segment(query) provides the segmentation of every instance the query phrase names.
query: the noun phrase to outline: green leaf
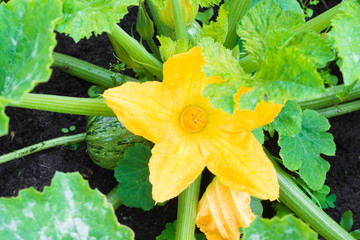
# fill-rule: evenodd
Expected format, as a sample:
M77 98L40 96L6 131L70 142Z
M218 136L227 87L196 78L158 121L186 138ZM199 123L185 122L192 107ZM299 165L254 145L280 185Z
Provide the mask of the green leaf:
M96 36L104 32L111 33L112 26L120 21L128 12L127 8L132 5L138 5L139 1L135 0L62 0L63 4L63 16L56 29L59 32L67 34L77 42L84 37L88 38L94 34Z
M325 209L329 208L327 207L333 208L335 207L334 203L336 200L336 195L334 194L328 195L330 192L330 187L326 185L324 185L320 190L316 191L315 191L310 195L312 198L312 200L322 208Z
M210 97L210 102L214 108L220 108L224 111L232 114L235 108L236 103L235 100L235 96L238 91L250 77L241 67L238 63L238 59L233 56L232 52L210 38L205 38L201 40L200 45L202 48L202 53L206 63L203 67L203 72L209 77L216 75L225 81L218 83L213 83L206 86L202 93L206 97Z
M227 35L228 29L228 16L227 18L228 10L228 6L225 2L219 9L219 13L216 22L212 22L208 25L204 25L203 28L202 38L209 37L213 38L217 43L223 44L225 41Z
M175 221L171 223L167 223L165 226L165 228L161 233L160 235L156 237L156 240L175 240L175 236L176 228L177 221L175 219ZM202 234L195 234L193 240L199 240L206 239L204 235Z
M245 228L243 240L247 240L264 239L268 240L291 239L313 240L317 239L317 233L310 229L310 227L299 219L296 218L292 215L288 215L282 218L274 217L271 219L257 218L251 223L249 227Z
M115 170L114 176L119 183L117 193L121 200L123 204L129 207L134 207L141 208L145 211L147 211L154 207L155 203L152 197L152 186L149 180L149 172L148 163L151 156L151 152L149 147L141 143L136 143L135 145L127 149L124 155L123 159L120 159Z
M360 230L358 229L356 230L354 230L354 231L350 233L354 238L358 240L359 238L360 240Z
M302 111L299 105L294 101L287 101L286 103L279 114L270 125L270 127L274 128L281 135L294 137L295 136L300 132L302 119Z
M244 17L242 23L237 30L238 35L244 40L244 46L247 52L254 57L258 66L258 70L252 79L250 85L253 89L241 97L240 104L240 108L254 109L257 103L262 100L271 100L277 103L282 103L286 100L298 100L320 96L324 91L324 87L323 80L316 68L325 66L328 61L334 59L334 55L328 42L320 37L317 33L310 31L304 32L300 32L296 29L305 24L304 15L290 10L283 12L275 0L270 1L262 1L250 10Z
M8 119L5 114L4 110L7 103L19 103L21 98L24 94L29 92L39 83L48 81L52 72L50 68L53 61L52 57L52 53L56 43L54 29L54 24L61 15L61 3L57 0L31 0L27 1L11 1L5 4L4 2L0 4L0 37L1 41L0 48L0 136L7 134L8 130Z
M263 132L263 127L259 127L257 128L252 130L252 132L255 137L260 144L264 144L265 139L264 130Z
M279 5L283 12L284 11L291 10L298 13L303 13L303 11L298 1L294 0L275 0L275 2ZM250 9L263 0L252 0L252 1L249 8Z
M177 54L186 52L187 51L191 48L191 46L188 41L187 41L184 39L180 39L175 41L170 38L171 37L161 36L157 36L158 39L161 45L160 49L160 52L162 59L164 62L171 57Z
M43 192L41 193L32 188L20 191L18 197L12 198L0 198L0 234L3 239L120 239L129 240L134 239L134 233L128 228L119 224L113 209L111 205L106 201L106 197L97 190L92 190L79 173L66 173L56 172L50 187L45 187Z
M300 177L304 180L309 187L314 190L318 190L322 188L326 177L326 174L330 167L329 163L320 157L320 154L324 154L330 156L334 156L336 147L332 135L326 132L330 127L328 120L324 117L320 115L315 111L311 110L306 110L303 112L301 128L300 132L294 137L280 135L278 144L281 148L280 155L282 157L285 167L292 171L299 170Z
M349 232L352 228L353 224L353 214L351 210L349 210L345 212L344 213L340 221L341 228L342 226L345 230Z
M333 47L338 51L338 56L342 59L342 63L339 66L344 78L344 83L348 85L352 84L355 80L360 80L360 67L359 69L360 60L360 3L356 1L349 1L343 1L341 8L341 12L339 13L333 18L332 23L333 28L329 34L333 41Z
M196 4L201 6L202 7L211 7L215 5L217 5L222 1L220 0L186 0L191 4ZM169 0L151 0L155 6L159 8L160 9L164 8L168 4Z
M292 210L291 212L291 208L290 210L285 204L278 202L276 202L275 205L276 216L281 218L286 216L290 214L292 215L294 214Z

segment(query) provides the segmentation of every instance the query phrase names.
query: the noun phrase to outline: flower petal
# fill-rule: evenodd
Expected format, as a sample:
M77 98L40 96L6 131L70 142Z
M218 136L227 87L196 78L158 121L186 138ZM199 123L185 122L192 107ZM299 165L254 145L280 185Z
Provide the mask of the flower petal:
M179 106L171 96L170 92L162 83L153 81L142 83L128 82L118 87L109 89L104 92L104 98L107 104L115 113L120 121L128 130L137 135L139 135L155 143L160 142L172 136L179 127L175 126L178 122Z
M207 144L203 143L205 151L204 150L207 168L218 177L222 183L236 190L249 193L251 195L261 199L267 199L274 200L278 198L279 194L279 187L275 169L272 164L263 151L262 147L251 132L244 131L236 133L227 132L220 129L216 131L208 132Z
M163 66L163 74L164 78L163 83L172 91L179 102L184 103L184 106L195 105L197 102L197 100L203 101L206 99L200 94L205 86L210 83L222 81L219 77L206 78L206 74L202 72L202 66L205 65L204 57L201 54L201 47L195 47L185 53L175 55L166 61Z
M213 181L207 188L202 198L199 203L197 216L196 219L196 223L202 232L204 232L208 240L221 240L225 239L234 240L238 240L240 236L239 231L239 227L247 227L255 217L250 208L250 194L234 190L222 184L216 176Z
M177 196L191 184L199 175L205 167L205 163L200 144L197 141L196 136L189 134L182 135L177 135L167 141L156 144L152 151L152 156L149 161L150 175L150 181L153 186L153 199L158 202L163 202Z

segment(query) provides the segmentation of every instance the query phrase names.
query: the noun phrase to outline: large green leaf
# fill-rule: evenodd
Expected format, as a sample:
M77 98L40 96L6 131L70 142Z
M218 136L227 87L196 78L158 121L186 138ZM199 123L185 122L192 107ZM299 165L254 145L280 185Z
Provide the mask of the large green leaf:
M242 96L240 103L240 108L254 109L257 103L262 100L271 100L281 104L285 100L296 100L314 97L321 95L324 90L323 80L317 70L317 68L324 67L328 61L334 59L334 55L329 46L328 42L320 37L317 33L310 31L304 32L300 32L296 29L304 24L304 15L290 10L282 11L275 0L269 1L262 1L251 9L244 17L241 25L238 29L238 35L245 41L244 46L247 52L254 57L259 69L254 76L251 84L252 90Z
M235 96L241 86L245 84L247 79L251 78L240 66L237 59L230 50L223 47L220 43L216 42L211 38L204 38L200 43L202 50L202 54L204 57L206 63L203 67L202 71L209 77L216 75L225 81L218 83L209 84L205 88L202 93L205 97L210 97L210 101L213 107L220 108L225 111L232 114L235 108L236 103L235 100Z
M136 144L128 149L127 150L124 155L124 158L119 160L117 167L115 169L115 177L119 183L117 193L121 200L123 204L129 207L134 207L141 208L146 211L154 207L155 203L152 197L152 186L149 180L149 172L148 163L151 156L151 152L149 147L144 145L140 143L136 143Z
M344 79L344 83L348 85L352 84L355 80L360 80L360 33L360 3L356 1L349 0L342 3L341 12L335 16L335 17L332 21L333 28L329 35L333 40L333 45L338 52L339 56L342 60L340 64L340 69L343 75Z
M135 0L62 0L63 4L63 17L56 29L58 31L67 34L77 42L84 37L89 38L94 32L95 36L104 32L111 33L112 26L120 21L128 12L127 8L131 5L138 5L139 1Z
M30 0L26 1L14 0L7 3L2 2L0 5L0 37L1 41L0 48L0 136L8 133L8 119L4 112L5 105L10 102L13 103L19 103L22 95L32 90L38 83L45 82L50 78L51 72L50 67L53 61L52 57L52 53L56 43L54 29L55 22L61 15L61 3L57 0Z
M317 233L312 230L308 225L304 223L299 219L296 218L292 215L288 215L282 218L275 217L271 219L257 218L251 223L249 227L245 228L243 240L259 240L257 239L266 240L292 239L311 240L317 240Z
M311 189L318 190L322 188L326 177L326 174L330 167L329 163L320 157L320 154L331 156L335 155L335 147L336 149L332 134L324 132L331 128L328 120L324 117L320 115L315 111L311 110L304 110L302 117L301 131L294 137L280 135L278 144L281 148L280 155L282 157L285 167L292 171L299 170L300 177L304 180Z
M54 177L50 187L45 187L43 192L41 193L32 188L20 191L18 197L12 198L0 198L0 235L2 239L24 239L28 240L39 239L113 239L129 240L134 239L134 233L128 228L119 224L113 210L112 206L106 201L106 197L97 190L92 190L79 173L63 173L57 172Z
M303 13L303 11L298 1L294 0L275 0L278 5L279 3L280 8L284 11L290 10L294 11L298 13ZM263 0L252 0L251 4L249 8L251 9L254 6L261 1L265 1Z
M202 37L210 37L214 39L214 40L222 45L225 41L227 35L228 29L228 15L227 17L228 11L228 7L226 3L225 3L220 7L218 16L215 23L215 21L211 21L209 25L203 25L203 30Z

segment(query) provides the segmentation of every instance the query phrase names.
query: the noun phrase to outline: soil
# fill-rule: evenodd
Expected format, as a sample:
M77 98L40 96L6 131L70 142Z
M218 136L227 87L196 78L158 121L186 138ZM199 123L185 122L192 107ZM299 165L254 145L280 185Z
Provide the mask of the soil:
M96 188L106 194L117 184L113 176L113 171L103 169L93 163L86 152L86 147L84 143L79 146L77 150L73 150L68 147L57 147L27 156L1 165L0 170L0 197L7 197L16 196L21 189L32 187L42 191L43 187L50 184L51 179L56 171L69 172L79 171L88 179L91 187ZM360 179L356 173L360 166L360 111L329 119L331 126L330 132L334 135L337 151L335 157L324 157L331 163L331 168L327 175L326 184L330 186L332 193L336 194L337 198L334 209L326 209L325 211L338 222L345 210L351 210L354 215L354 229L360 228ZM76 132L85 132L85 116L71 115L8 107L5 112L10 118L9 135L0 138L0 155L46 140L66 135L60 130L65 127L76 126ZM119 222L128 226L134 230L137 240L146 240L153 239L160 234L167 222L172 222L176 219L177 199L169 201L164 207L157 207L147 212L138 209L121 206L116 211ZM108 69L110 63L116 63L112 48L107 36L103 34L98 37L92 37L88 40L82 40L76 45L72 39L58 33L56 52L63 53L92 63ZM87 97L87 89L92 85L82 80L64 73L55 68L50 80L46 83L38 85L33 92L38 93L80 97ZM121 26L130 33L134 20L136 10L134 7L128 16L122 21ZM314 15L326 10L320 3L314 11ZM329 7L333 6L339 1L326 1Z

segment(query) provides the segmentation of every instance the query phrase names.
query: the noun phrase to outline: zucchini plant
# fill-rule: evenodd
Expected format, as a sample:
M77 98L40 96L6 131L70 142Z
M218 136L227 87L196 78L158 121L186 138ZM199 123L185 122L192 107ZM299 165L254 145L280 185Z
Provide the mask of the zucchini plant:
M221 5L219 0L147 0L147 12L144 1L130 0L81 1L75 0L12 0L0 3L0 36L3 42L0 46L0 136L8 133L9 118L5 115L5 108L16 107L87 116L87 132L50 140L1 156L0 163L7 162L34 152L61 145L86 141L90 158L99 166L113 170L119 185L105 196L96 190L91 190L85 181L77 174L56 173L50 187L46 187L42 193L29 189L20 191L18 198L0 198L0 235L8 238L36 239L47 238L95 239L135 239L132 230L118 223L113 210L122 205L140 208L146 211L178 196L178 217L176 222L167 226L157 239L316 239L318 234L327 239L354 239L357 235L356 231L350 233L322 211L322 206L333 206L333 201L326 202L325 179L330 165L321 155L335 156L335 144L327 118L359 110L360 106L360 36L360 3L356 0L347 0L307 22L303 10L297 1L225 0ZM122 62L121 72L114 72L75 58L54 52L56 44L55 31L69 35L75 42L106 32L117 58ZM51 66L105 89L100 98L82 98L30 93L37 84L47 82L52 73ZM268 219L262 218L262 200L279 201L296 214ZM139 42L116 24L127 14L130 7L138 7L137 30L141 37ZM219 10L214 20L204 19L201 25L195 20L200 7ZM330 64L338 64L344 83L337 83L329 70ZM199 201L202 173L205 167L212 173L209 181L202 181L207 187ZM276 142L281 151L274 153L262 146L270 138ZM133 71L124 73L124 64ZM203 234L194 234L196 225ZM150 50L144 47L146 41Z

